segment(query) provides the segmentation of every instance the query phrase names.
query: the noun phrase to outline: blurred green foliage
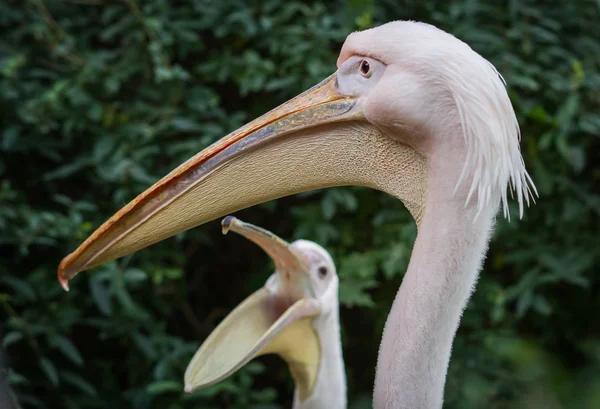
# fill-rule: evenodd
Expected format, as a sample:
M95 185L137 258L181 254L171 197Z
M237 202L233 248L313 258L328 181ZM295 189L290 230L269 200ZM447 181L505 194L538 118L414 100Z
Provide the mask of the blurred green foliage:
M241 238L222 237L216 221L77 277L69 293L62 292L56 280L57 263L109 216L169 170L225 134L319 81L334 70L337 53L347 33L395 19L415 19L433 23L461 38L494 63L504 75L522 127L524 156L541 197L522 220L500 221L476 292L465 313L455 345L446 390L446 408L600 408L600 282L599 267L600 173L600 6L596 0L525 1L437 0L358 1L204 0L5 0L0 3L0 300L2 343L9 364L2 374L22 408L291 408L293 384L284 364L276 357L264 357L217 386L186 396L182 392L183 371L196 348L230 309L262 284L273 267L265 255ZM287 237L317 240L333 253L341 279L343 339L351 409L369 408L378 345L384 321L409 259L416 229L407 212L394 198L363 188L337 188L290 197L240 212L238 216Z

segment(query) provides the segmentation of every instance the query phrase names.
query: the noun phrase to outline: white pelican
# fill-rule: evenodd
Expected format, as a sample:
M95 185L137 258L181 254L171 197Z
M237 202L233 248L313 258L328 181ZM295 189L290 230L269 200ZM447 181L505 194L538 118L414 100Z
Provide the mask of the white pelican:
M501 202L508 216L507 189L515 193L521 213L535 190L526 171L520 150L518 123L504 84L495 67L459 39L433 26L417 22L399 21L349 35L342 48L336 72L321 83L230 134L191 158L126 205L61 262L58 273L63 288L76 273L132 252L200 224L257 203L307 190L340 185L362 185L385 191L401 200L415 219L419 229L409 266L386 323L379 352L374 393L374 407L390 409L440 409L452 343L463 311L476 281Z
M295 381L294 409L346 409L346 385L339 324L338 279L332 258L326 250L316 243L305 240L297 240L290 244L264 229L240 221L228 215L222 222L224 234L231 229L259 245L275 262L276 270L263 287L247 298L226 317L204 342L188 366L185 376L185 390L189 392L214 384L229 376L255 357L270 353L277 353L286 361Z

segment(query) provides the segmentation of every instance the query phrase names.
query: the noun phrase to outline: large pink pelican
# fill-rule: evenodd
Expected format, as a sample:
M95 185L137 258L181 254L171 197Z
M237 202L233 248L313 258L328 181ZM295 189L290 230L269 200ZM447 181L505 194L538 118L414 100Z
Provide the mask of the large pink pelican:
M373 407L392 409L440 409L453 338L482 264L501 202L507 217L507 189L517 197L521 215L535 189L526 171L520 151L518 123L501 77L494 66L457 38L432 26L417 22L397 21L348 36L342 48L335 73L317 85L225 137L185 162L111 217L76 250L62 260L57 273L63 288L76 273L122 256L226 214L275 198L313 189L344 185L363 185L389 193L403 202L418 224L418 234L407 271L387 320L378 356Z

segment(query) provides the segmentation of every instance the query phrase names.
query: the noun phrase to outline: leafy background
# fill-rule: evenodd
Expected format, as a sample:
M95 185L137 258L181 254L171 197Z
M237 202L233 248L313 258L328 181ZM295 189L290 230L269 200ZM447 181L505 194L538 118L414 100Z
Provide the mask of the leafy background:
M446 408L600 408L600 284L599 263L600 167L600 4L594 0L523 1L433 0L370 1L194 0L5 0L0 3L0 304L2 345L7 359L2 373L16 408L291 408L293 384L284 364L277 357L263 357L218 386L190 395L182 394L182 378L187 362L201 342L232 307L262 284L273 267L265 254L239 237L221 237L218 220L78 277L69 293L62 292L55 278L57 263L110 215L176 165L230 131L319 81L334 70L337 54L347 33L395 19L414 19L433 23L461 38L494 63L505 76L522 127L524 156L541 196L522 220L500 221L478 287L466 311L456 341L446 389ZM393 198L364 188L336 188L283 199L240 212L238 217L263 226L288 239L305 238L318 241L333 253L341 279L341 318L351 409L369 408L378 345L385 318L405 270L416 231L407 211Z

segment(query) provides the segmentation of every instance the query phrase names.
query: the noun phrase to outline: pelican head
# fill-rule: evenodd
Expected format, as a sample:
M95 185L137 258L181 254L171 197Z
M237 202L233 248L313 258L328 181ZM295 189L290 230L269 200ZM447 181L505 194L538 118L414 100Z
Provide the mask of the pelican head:
M318 400L320 407L338 408L345 404L345 382L341 349L338 312L338 280L334 263L328 252L318 244L305 240L297 240L290 244L267 231L229 216L222 221L223 232L234 231L259 245L274 261L276 268L263 287L247 298L227 316L205 341L193 358L185 372L185 391L190 392L214 384L228 377L252 359L263 354L274 353L282 357L288 365L296 384L295 398L299 406L308 407L307 402Z

